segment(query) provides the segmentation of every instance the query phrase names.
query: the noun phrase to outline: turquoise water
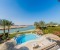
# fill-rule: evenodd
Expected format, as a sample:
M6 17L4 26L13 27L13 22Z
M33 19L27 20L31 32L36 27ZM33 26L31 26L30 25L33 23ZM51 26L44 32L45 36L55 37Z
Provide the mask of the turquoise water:
M25 35L21 35L17 37L15 37L15 39L17 44L21 44L28 41L36 39L39 37L37 34L23 34Z
M36 28L33 26L27 26L29 27L22 28L10 29L10 33L12 33L18 31L24 31L34 29ZM0 30L0 34L3 33L3 30ZM4 31L9 32L7 30Z

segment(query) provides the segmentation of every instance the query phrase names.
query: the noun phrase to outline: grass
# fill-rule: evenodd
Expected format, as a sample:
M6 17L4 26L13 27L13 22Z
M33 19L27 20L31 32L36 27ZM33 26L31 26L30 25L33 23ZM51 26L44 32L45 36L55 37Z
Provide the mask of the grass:
M16 32L12 34L9 34L9 37L10 39L18 35L18 34L22 35L21 34L32 33L30 32L34 33L34 31L27 31L23 32Z
M16 36L18 34L15 33L13 34L9 34L9 37L10 39Z
M51 33L60 32L60 26L56 27L49 27L43 30L44 34Z

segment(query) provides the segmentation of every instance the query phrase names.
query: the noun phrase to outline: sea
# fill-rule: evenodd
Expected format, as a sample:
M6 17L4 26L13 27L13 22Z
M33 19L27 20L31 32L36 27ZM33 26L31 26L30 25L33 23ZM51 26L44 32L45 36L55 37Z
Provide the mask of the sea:
M25 31L35 29L35 27L33 26L26 26L28 27L20 28L10 29L10 31L8 32L13 33L19 31L20 32L21 31ZM4 33L3 32L3 30L0 30L0 34ZM9 30L5 30L6 34L8 31Z

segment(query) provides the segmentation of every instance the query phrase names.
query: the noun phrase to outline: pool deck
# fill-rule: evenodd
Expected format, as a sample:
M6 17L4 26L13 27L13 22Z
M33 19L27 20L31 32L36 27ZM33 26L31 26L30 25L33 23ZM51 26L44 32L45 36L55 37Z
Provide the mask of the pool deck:
M15 46L16 50L18 50L18 49L26 47L30 50L42 50L43 48L43 50L47 47L49 46L49 47L56 44L56 42L51 42L51 43L46 39L44 39L48 37L52 38L57 41L60 41L60 38L58 36L51 34L46 34L48 35L44 35L40 38L39 39L27 42L24 44L19 45ZM40 47L36 49L37 48L33 49L34 42L35 44L36 42L39 46L43 46L41 47ZM57 49L56 47L55 49ZM59 47L60 47L60 46L59 45Z
M14 39L12 39L7 42L6 42L0 45L0 50L42 50L43 49L43 50L46 50L46 48L50 47L57 44L56 42L50 42L46 39L48 37L54 40L59 41L59 44L60 44L60 37L57 36L52 34L47 34L42 36L42 37L35 40L32 40L19 45L16 45L14 42L15 42ZM34 48L35 45L39 45L39 47L36 48ZM59 46L57 45L57 46L55 46L55 48L54 49L57 49L58 47L60 47L60 45ZM13 45L11 46L9 44L12 44L11 42L13 42ZM8 48L7 46L9 46ZM53 50L53 48L51 50ZM8 45L7 45L8 44Z

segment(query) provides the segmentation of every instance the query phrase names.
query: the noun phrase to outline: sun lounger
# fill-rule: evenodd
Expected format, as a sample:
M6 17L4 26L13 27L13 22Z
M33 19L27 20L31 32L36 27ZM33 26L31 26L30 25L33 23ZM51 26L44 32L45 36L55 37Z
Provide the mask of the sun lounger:
M35 49L33 50L48 50L52 47L56 45L56 43L53 43L48 45Z
M51 48L52 47L56 46L57 44L56 42L52 42L52 43L43 44L42 46L39 44L40 47L32 49L35 50L47 50ZM41 42L41 44L42 44L42 43ZM57 47L58 47L59 46L57 46Z
M59 49L59 46L57 45L55 46L48 50L55 50Z
M40 47L39 44L35 43L32 44L33 49L36 48Z
M55 42L52 43L47 45L41 48L41 50L46 50L50 49L58 44Z

